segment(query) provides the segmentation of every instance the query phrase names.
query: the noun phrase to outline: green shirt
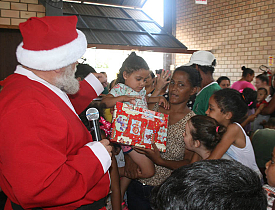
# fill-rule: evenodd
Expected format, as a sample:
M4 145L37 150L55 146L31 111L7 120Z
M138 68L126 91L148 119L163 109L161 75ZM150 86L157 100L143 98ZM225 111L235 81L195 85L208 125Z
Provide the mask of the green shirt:
M193 111L198 115L206 115L205 112L207 111L208 107L209 98L213 95L212 94L218 90L222 89L221 88L218 84L217 82L212 82L206 86L197 94L193 107Z
M258 129L254 134L252 138L252 145L254 150L256 162L259 168L264 168L266 163L270 160L271 160L272 156L273 149L275 146L275 129L272 129L266 128L264 129Z

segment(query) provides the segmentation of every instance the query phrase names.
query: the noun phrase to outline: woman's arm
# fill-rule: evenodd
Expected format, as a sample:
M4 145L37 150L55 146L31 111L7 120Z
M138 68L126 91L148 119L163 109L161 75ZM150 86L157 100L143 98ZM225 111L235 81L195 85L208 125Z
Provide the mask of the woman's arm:
M154 143L152 144L153 148L154 149L148 149L144 148L136 147L135 148L136 151L142 154L144 154L149 158L157 165L158 165L174 170L180 167L185 165L190 164L191 160L193 156L194 152L187 150L185 150L185 154L184 159L179 161L171 160L166 160L161 157L158 149Z
M227 128L227 130L225 134L223 136L221 140L212 152L208 159L219 159L224 155L231 145L235 142L236 138L236 133L238 133L239 129L238 125L234 124L230 124Z
M275 97L274 95L268 105L263 108L261 112L261 114L265 115L272 114L275 110Z

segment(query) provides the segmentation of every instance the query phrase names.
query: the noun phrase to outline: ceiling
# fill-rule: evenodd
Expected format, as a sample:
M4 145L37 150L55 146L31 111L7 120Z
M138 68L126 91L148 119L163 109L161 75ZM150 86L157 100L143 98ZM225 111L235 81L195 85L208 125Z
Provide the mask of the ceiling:
M173 36L167 32L145 13L141 9L104 5L82 3L68 2L63 1L63 15L76 15L78 18L77 28L83 32L86 35L88 43L88 47L94 47L98 49L110 49L133 50L162 52L173 53L186 53L191 54L195 51L189 51L185 45L184 45ZM89 0L89 2L104 4L102 3L110 3L123 6L137 6L142 7L146 0L107 0L95 1Z
M89 2L103 4L113 5L134 7L137 8L142 8L146 2L148 0L85 0L85 2Z

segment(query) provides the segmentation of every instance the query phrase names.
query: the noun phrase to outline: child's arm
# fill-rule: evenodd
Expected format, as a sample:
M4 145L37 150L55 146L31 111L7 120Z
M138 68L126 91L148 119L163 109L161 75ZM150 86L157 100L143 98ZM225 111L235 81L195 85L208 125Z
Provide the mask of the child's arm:
M126 96L126 95L114 97L113 95L109 94L107 95L106 96L102 98L101 104L104 105L104 108L111 108L115 106L116 104L116 102L129 102L133 104L134 106L135 104L135 99L140 98L140 96Z
M225 134L223 136L221 140L212 152L208 159L220 159L226 152L230 146L234 143L236 139L236 135L239 131L239 126L235 124L230 124L227 128L227 130Z
M256 114L253 114L249 116L241 123L242 128L243 127L244 127L249 123L253 121L254 121L257 116Z
M255 114L257 116L260 114L263 109L267 104L261 104L256 111Z
M187 150L185 151L185 155L183 160L178 161L172 160L166 160L161 158L160 153L158 149L154 143L152 143L153 149L148 149L139 147L135 147L135 150L139 153L146 155L149 158L157 165L158 165L174 170L182 166L186 165L190 163L193 156L194 152Z
M111 192L112 190L111 197L112 209L115 210L121 210L121 205L122 201L121 198L120 181L116 159L113 154L112 158L112 162L111 166L109 170L110 171L111 183Z

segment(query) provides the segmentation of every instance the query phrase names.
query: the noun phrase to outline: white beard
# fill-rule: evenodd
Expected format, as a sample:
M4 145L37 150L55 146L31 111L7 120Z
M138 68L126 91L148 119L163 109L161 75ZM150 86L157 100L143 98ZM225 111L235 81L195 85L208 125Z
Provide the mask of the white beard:
M75 77L75 69L73 69L73 65L69 65L68 67L65 67L65 70L60 77L56 78L55 85L57 87L63 91L68 94L75 94L78 92L79 88L79 82Z

